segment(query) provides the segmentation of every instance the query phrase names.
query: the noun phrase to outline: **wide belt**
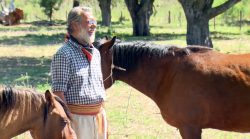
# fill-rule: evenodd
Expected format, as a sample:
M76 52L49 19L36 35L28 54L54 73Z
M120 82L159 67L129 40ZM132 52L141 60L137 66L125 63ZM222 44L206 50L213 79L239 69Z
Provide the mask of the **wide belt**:
M101 112L102 109L104 104L102 103L99 103L95 104L90 104L86 105L80 104L67 104L69 109L72 112L70 113L81 115L96 115Z

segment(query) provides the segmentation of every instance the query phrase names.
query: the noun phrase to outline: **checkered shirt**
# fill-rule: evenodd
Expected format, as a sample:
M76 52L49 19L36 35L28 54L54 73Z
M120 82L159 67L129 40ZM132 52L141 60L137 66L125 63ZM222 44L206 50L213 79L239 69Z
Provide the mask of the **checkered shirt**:
M98 50L94 48L91 62L88 61L85 54L84 54L81 49L83 47L70 39L69 41L65 42L63 46L57 51L52 60L51 66L52 82L52 91L60 91L64 92L65 100L66 98L67 103L74 104L90 104L99 103L105 100L105 92L102 75L101 68L101 63L100 54Z

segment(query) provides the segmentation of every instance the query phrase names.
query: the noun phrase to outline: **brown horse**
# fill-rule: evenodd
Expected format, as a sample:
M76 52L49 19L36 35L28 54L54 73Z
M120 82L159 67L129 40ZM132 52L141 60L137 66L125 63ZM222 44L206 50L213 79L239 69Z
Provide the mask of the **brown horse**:
M11 88L0 88L0 139L9 139L22 133L29 130L31 135L34 139L76 139L75 132L72 130L69 112L65 104L59 98L55 96L47 90L45 94L40 94L30 90L15 90Z
M162 46L158 47L154 44L149 44L136 42L128 43L115 43L115 37L111 41L99 42L99 48L102 59L102 67L105 85L106 88L110 87L115 80L120 80L125 82L152 99L159 107L164 120L171 125L178 128L183 139L201 139L201 133L203 128L211 128L229 131L242 132L250 132L250 54L225 54L219 53L207 48L191 46L184 48L180 48L173 46Z

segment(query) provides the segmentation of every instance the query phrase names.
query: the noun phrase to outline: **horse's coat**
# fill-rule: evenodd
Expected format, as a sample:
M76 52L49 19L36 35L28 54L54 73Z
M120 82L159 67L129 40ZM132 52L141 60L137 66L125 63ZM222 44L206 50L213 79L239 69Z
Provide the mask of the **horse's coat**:
M157 104L160 109L162 116L167 123L178 128L183 139L201 139L201 133L203 128L211 128L229 131L244 132L250 132L250 54L225 54L219 53L207 48L191 46L184 48L171 47L154 48L155 44L146 44L134 42L132 43L115 43L115 37L111 41L101 42L99 48L102 59L102 64L103 76L105 80L105 87L108 88L113 84L113 80L122 80L152 99ZM111 75L112 78L107 78Z
M0 88L0 139L9 139L22 133L29 130L31 134L34 139L76 139L75 134L71 127L70 123L70 119L69 112L65 104L57 97L48 91L44 94L40 94L30 90L20 90L9 88Z

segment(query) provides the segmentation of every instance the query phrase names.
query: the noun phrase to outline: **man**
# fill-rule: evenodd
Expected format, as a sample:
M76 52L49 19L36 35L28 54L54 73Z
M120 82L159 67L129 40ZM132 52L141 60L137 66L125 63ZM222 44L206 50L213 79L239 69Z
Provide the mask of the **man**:
M99 52L92 44L95 38L96 25L96 21L92 13L90 8L86 7L74 7L70 12L68 16L67 23L67 29L69 36L69 38L64 44L56 53L53 58L51 66L52 80L52 89L54 93L64 100L67 104L73 116L74 123L73 124L74 129L77 135L78 139L107 139L107 128L106 117L105 112L103 108L103 102L105 98L105 92L101 70L101 61Z

